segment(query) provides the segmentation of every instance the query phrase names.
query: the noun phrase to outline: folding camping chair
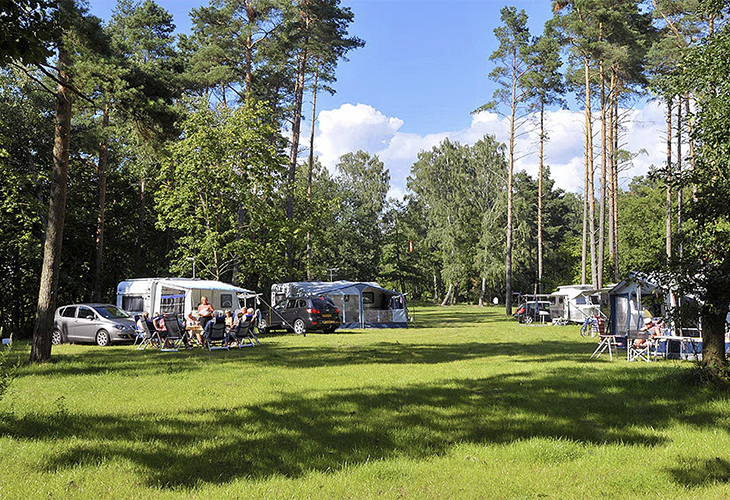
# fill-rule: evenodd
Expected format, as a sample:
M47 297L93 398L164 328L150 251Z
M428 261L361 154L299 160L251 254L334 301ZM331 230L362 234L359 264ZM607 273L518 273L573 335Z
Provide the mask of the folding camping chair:
M610 359L612 362L613 358L613 354L617 349L619 345L618 339L624 337L615 335L599 335L599 343L590 358L591 359L600 357L601 354L608 350Z
M162 340L160 334L155 330L151 329L149 323L146 321L141 321L143 330L141 337L141 342L137 346L137 350L145 350L148 346L151 347L162 346Z
M185 339L185 337L181 330L177 317L174 315L165 314L163 317L167 330L166 334L163 338L164 342L161 349L162 352L177 352Z
M226 330L226 325L223 317L216 317L209 321L206 325L203 336L205 345L207 345L209 351L216 350L229 350L228 339L228 333Z
M139 318L135 318L135 335L134 339L133 346L136 346L138 343L143 342L146 336L144 330L140 329L137 323L138 319Z
M261 344L255 334L254 329L257 322L255 317L250 321L246 322L240 321L229 331L229 335L235 339L236 344L238 348L247 347L254 347Z
M648 338L648 333L637 333L636 336L627 335L627 361L642 361L649 362L651 361L652 351L654 341ZM647 340L641 347L636 345L635 340L642 339L642 338Z

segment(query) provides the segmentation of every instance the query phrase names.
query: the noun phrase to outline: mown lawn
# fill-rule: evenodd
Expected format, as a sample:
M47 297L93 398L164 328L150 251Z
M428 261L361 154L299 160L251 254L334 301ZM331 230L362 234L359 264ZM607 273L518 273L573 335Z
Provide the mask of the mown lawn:
M503 310L462 306L453 308L416 308L417 329L346 331L330 334L263 336L261 347L211 353L199 349L170 353L119 346L108 348L67 344L53 349L54 362L44 366L22 366L0 405L0 499L317 498L581 499L590 498L730 499L730 392L703 387L694 381L695 367L691 362L626 363L625 358L588 360L596 341L580 337L578 327L524 326L504 319ZM14 354L27 360L29 346L17 343Z

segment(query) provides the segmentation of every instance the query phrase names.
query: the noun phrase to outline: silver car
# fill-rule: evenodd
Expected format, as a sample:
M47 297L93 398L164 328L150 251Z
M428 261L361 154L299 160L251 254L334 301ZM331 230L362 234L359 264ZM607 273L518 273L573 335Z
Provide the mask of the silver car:
M100 346L105 346L112 343L132 341L136 336L134 319L126 312L110 304L76 304L59 307L55 312L54 327L52 338L52 343L56 345L66 342L93 342Z

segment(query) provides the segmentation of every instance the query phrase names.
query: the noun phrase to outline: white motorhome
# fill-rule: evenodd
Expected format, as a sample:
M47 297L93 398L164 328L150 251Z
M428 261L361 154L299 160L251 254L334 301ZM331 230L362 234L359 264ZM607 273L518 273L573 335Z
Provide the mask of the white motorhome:
M151 315L158 313L170 313L182 316L188 312L196 309L202 296L206 296L216 310L230 310L234 312L242 308L239 300L256 294L246 289L218 281L183 278L140 278L120 282L117 287L117 306L133 315L146 311Z
M598 290L591 285L566 285L564 286L559 286L557 290L550 295L551 309L551 313L571 322L583 323L587 317L590 317L608 310L608 292L609 288Z

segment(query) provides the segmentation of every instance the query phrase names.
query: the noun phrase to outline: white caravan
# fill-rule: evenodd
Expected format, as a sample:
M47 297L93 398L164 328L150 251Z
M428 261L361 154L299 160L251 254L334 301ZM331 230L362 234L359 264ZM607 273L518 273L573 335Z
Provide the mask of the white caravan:
M551 309L551 315L560 317L571 322L583 323L586 318L601 313L605 315L604 311L608 311L608 291L611 287L598 290L591 285L566 285L564 286L559 286L557 290L550 295Z
M133 315L138 315L145 311L152 315L156 313L169 313L181 316L196 309L202 296L206 296L215 309L221 311L230 310L234 312L241 309L240 299L255 296L255 293L240 287L217 281L183 278L140 278L120 282L117 287L117 306Z

